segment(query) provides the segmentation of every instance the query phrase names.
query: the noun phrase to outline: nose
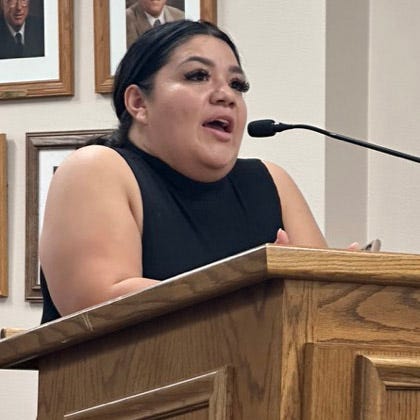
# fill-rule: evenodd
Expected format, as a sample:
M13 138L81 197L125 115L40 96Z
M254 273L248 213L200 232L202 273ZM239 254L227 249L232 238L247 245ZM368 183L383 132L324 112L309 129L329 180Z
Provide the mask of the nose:
M224 81L219 81L214 87L211 93L210 101L212 104L225 106L230 107L235 106L236 102L236 98L234 93L228 82Z

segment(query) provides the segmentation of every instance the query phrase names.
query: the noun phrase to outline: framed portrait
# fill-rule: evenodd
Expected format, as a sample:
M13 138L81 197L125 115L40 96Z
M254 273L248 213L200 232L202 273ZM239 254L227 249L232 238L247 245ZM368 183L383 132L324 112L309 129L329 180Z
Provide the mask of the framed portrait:
M0 9L0 95L1 100L37 97L73 95L73 0L6 0L3 4L4 11ZM24 31L17 41L18 33L13 36L7 25L13 19L24 22ZM20 8L19 13L16 12L16 7Z
M118 63L127 49L126 16L126 8L133 5L137 0L94 0L94 26L95 56L95 89L97 93L108 93L112 91L113 79ZM166 6L183 11L183 16L189 19L196 20L200 19L216 23L217 19L217 0L167 0Z
M52 177L56 169L71 152L83 146L93 138L111 134L112 130L85 130L81 131L26 133L26 231L25 276L25 299L29 301L43 301L40 286L40 270L38 252L39 235L43 217L48 189Z
M0 297L8 297L8 245L8 226L7 207L8 203L7 196L7 155L6 138L4 134L0 134Z

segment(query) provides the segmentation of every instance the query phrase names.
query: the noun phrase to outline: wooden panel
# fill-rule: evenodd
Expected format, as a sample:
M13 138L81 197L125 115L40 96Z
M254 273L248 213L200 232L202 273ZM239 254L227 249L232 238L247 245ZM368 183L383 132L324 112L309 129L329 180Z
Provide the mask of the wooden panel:
M420 418L420 358L396 357L389 357L366 356L361 355L357 357L357 365L355 381L356 387L355 419L359 420L376 419L388 419L411 420Z
M231 418L231 394L232 378L231 369L223 368L213 372L163 387L95 407L63 416L68 420L127 420L169 418L194 412L207 410L207 418L217 420L227 420Z
M27 331L24 335L11 337L0 344L0 367L7 367L16 366L20 363L62 348L66 348L81 341L92 339L134 324L138 324L174 311L247 286L247 285L262 282L266 279L266 271L265 248L261 247L238 255L176 277L161 283L140 293L133 293L122 298L118 298Z
M117 330L123 326L129 326L224 293L263 281L270 277L298 279L312 281L333 281L338 300L340 292L338 285L342 283L344 290L358 289L358 284L373 282L362 292L368 295L376 284L394 286L412 285L420 288L420 256L407 254L373 253L281 247L268 245L254 249L168 280L150 289L108 302L66 317L57 322L50 323L31 330L25 334L5 340L0 347L0 367L15 366L32 358L70 346L81 341L91 339ZM420 336L406 326L406 333L401 336L400 342L409 339L420 341ZM338 321L332 319L332 326L327 318L323 323L332 340L332 327L340 327L343 317ZM418 292L406 297L412 299L414 307L419 300ZM399 327L389 330L391 339ZM348 285L345 281L357 283ZM351 333L343 331L351 338Z
M302 282L288 280L284 281L283 296L283 315L282 329L278 332L282 338L281 388L279 392L280 400L280 419L301 419L301 400L303 399L304 361L304 345L314 340L314 323L316 319L317 289L315 282Z
M378 345L381 349L385 342L397 346L420 345L420 290L413 287L350 283L284 280L284 305L282 331L282 380L280 396L281 400L281 418L298 418L302 415L300 401L304 399L303 390L307 367L304 369L304 347L306 343L322 342L339 343L347 342L353 345L360 343ZM341 376L349 374L348 366L341 359L343 354L331 352L327 358L333 360L337 375L331 379L331 389L342 387L342 393L347 396L352 392L350 383L341 383ZM338 407L345 413L351 410L352 399L343 402L339 396L336 404L328 404L337 396L329 395L322 413L334 418ZM322 369L329 369L328 361Z
M320 284L318 309L316 328L316 341L332 341L340 342L347 341L388 343L397 345L408 344L420 345L420 288L385 285L359 284L352 283L351 284L331 283Z
M321 249L289 248L279 251L279 247L274 245L267 245L268 273L274 275L278 275L282 277L351 283L364 283L386 285L420 286L420 255L395 253L374 253L359 251L350 251L330 249Z
M232 394L232 417L270 420L289 419L353 419L356 395L354 388L356 355L410 358L420 356L419 294L420 282L420 257L414 255L369 253L263 246L163 282L155 287L108 302L1 341L0 346L0 367L21 366L26 360L39 359L40 377L39 420L48 419L136 395L231 365L235 371L235 387ZM408 398L406 391L393 391L386 397L387 413L393 414L392 409L401 398L399 392L406 398L405 407L417 406L417 397ZM304 349L307 342L318 343L309 346L305 357ZM205 416L207 411L202 409L193 415Z
M340 344L317 344L307 344L305 353L304 420L348 420L353 419L374 420L378 419L383 420L393 419L404 420L420 419L419 407L420 385L420 347L401 346Z
M58 416L139 394L206 373L227 365L232 366L235 372L234 387L231 394L233 419L251 418L269 420L278 420L279 404L281 342L282 283L273 281L253 286L158 318L120 331L58 352L53 356L40 360L38 420L51 419L53 415Z

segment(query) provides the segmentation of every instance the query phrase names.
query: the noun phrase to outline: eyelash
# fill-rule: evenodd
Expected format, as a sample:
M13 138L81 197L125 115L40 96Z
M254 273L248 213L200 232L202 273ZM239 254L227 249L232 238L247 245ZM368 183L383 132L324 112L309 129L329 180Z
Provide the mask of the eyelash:
M185 74L185 79L188 81L198 82L207 81L210 79L210 74L207 70L202 69L198 70L194 70ZM233 79L230 83L230 87L235 90L241 93L244 93L248 91L250 87L249 83L247 81L240 79Z

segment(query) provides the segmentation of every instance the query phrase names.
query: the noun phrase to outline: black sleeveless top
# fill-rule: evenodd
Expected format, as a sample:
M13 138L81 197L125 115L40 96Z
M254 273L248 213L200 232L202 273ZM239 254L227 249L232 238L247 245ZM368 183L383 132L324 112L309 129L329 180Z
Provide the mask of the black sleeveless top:
M252 248L275 240L278 228L283 227L280 202L275 184L265 165L259 159L238 159L230 173L222 179L215 182L207 183L195 181L179 173L160 160L148 154L129 143L123 148L114 148L127 162L134 174L140 187L143 204L143 276L159 280L163 280L184 272ZM49 295L45 279L41 275L41 286L44 298L44 309L42 323L60 317Z

